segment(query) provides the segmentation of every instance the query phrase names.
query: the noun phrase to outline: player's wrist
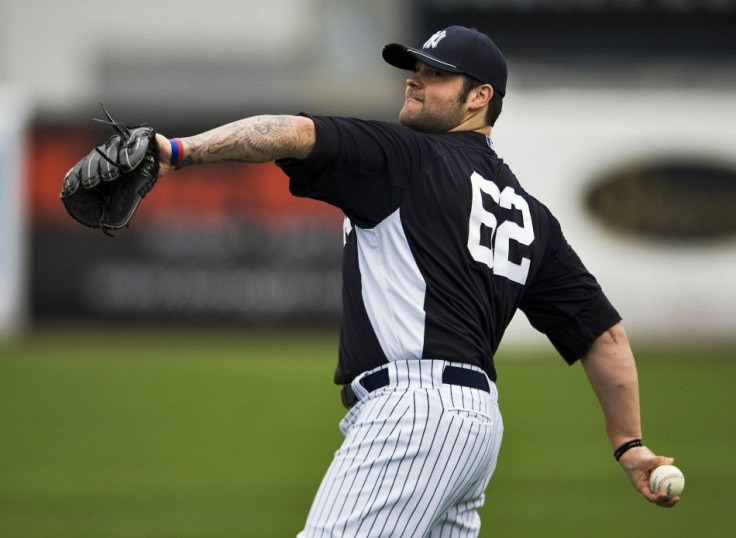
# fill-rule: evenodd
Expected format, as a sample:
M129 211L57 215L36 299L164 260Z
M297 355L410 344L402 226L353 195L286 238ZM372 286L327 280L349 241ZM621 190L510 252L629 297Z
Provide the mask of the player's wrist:
M616 461L620 461L621 457L630 450L635 448L642 447L643 443L641 438L635 438L627 441L623 443L614 450L613 455Z
M183 165L184 159L184 146L180 138L173 138L169 140L170 148L171 152L170 163L172 170L180 169Z

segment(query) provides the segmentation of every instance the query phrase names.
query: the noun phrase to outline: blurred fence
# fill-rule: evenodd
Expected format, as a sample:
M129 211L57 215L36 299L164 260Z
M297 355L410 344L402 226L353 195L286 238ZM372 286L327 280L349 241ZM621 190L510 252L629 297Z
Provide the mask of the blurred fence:
M29 110L28 104L16 88L0 85L0 336L13 333L25 325L27 314L27 247L28 239L24 206L24 200L27 189L24 181L26 177L23 159L23 143Z

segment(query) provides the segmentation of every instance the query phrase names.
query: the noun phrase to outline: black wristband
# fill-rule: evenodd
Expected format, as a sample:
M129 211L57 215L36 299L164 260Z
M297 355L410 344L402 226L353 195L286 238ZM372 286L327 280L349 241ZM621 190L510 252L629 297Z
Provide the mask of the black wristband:
M633 439L623 444L617 449L615 450L614 454L614 458L618 461L624 453L631 449L631 448L644 446L641 439Z

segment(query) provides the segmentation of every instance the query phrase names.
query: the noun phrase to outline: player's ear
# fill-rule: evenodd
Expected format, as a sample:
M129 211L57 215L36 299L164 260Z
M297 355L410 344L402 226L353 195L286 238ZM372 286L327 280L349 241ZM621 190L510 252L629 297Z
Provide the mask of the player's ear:
M482 84L471 90L471 91L468 97L468 105L471 110L477 110L489 105L494 93L493 87L489 84Z

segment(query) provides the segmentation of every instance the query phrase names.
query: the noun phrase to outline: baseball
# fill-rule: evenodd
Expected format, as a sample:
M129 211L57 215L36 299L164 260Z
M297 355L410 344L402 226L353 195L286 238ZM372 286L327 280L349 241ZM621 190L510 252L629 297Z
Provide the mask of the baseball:
M679 496L683 491L685 483L685 479L683 473L676 467L672 465L662 465L653 470L650 477L650 489L654 492L658 492L662 491L666 493L668 497Z

